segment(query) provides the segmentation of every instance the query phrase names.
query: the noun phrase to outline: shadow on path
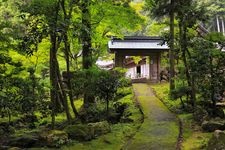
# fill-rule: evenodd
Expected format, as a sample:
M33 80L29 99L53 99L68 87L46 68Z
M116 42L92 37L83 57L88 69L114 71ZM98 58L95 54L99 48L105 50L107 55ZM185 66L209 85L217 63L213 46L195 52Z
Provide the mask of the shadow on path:
M179 129L178 120L164 105L154 94L151 88L146 84L133 84L133 87L135 94L144 114L144 121L141 127L137 133L126 145L124 149L127 150L175 150L176 148L177 138L179 133Z

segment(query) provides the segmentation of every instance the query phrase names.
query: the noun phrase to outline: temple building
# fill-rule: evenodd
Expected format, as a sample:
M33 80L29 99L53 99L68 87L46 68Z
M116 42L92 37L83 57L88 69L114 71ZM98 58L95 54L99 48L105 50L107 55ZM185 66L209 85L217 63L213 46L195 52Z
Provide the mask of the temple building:
M168 46L166 44L162 38L158 37L136 36L127 36L122 39L114 37L108 42L108 47L110 52L115 54L115 58L114 61L115 67L123 67L128 69L127 74L126 72L127 77L129 77L134 80L137 79L147 80L154 81L159 81L160 79L160 72L161 70L160 66L161 58L161 53L169 50ZM131 56L140 56L142 59L137 63L135 63Z

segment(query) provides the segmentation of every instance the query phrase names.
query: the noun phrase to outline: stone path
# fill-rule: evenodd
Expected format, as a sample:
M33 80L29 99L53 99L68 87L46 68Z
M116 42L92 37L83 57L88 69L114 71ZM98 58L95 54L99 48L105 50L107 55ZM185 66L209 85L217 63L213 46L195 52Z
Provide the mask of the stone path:
M154 94L151 88L146 84L134 84L133 86L136 97L139 102L144 114L144 121L142 125L136 135L126 144L125 149L128 150L175 150L176 148L176 144L179 132L179 128L178 121L174 114L171 113L164 105Z

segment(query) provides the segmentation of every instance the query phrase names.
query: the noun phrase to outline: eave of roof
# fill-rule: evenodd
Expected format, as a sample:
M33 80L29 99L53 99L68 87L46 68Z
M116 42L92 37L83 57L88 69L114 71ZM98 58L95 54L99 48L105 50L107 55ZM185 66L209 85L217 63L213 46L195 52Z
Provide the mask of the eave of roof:
M158 37L154 37L140 36L131 36L129 37L127 36L122 39L114 37L108 42L108 47L110 51L119 50L154 50L168 50L169 48L162 38Z

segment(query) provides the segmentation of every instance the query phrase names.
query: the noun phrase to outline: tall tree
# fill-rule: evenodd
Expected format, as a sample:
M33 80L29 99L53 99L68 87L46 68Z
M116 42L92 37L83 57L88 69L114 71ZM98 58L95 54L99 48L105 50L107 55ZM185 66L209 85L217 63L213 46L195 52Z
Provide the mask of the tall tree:
M81 3L81 7L80 7L82 14L82 26L81 33L82 49L83 67L85 69L89 69L92 65L92 56L91 54L92 50L91 33L92 33L91 28L91 20L90 7L91 1L89 0L82 0Z
M31 26L33 30L30 30L29 33L35 33L37 32L39 34L32 34L34 39L37 38L37 40L31 41L29 37L30 34L27 34L24 38L23 44L25 48L27 48L32 54L32 51L37 50L37 46L36 45L36 49L30 49L35 41L38 41L34 44L38 45L39 42L45 37L50 36L50 41L51 45L50 50L50 86L51 84L50 94L52 105L51 103L52 111L52 128L54 128L56 111L57 109L57 104L59 104L63 105L67 118L68 122L71 122L71 116L69 110L69 108L66 95L63 84L61 78L62 78L60 73L59 66L57 58L57 53L59 48L62 41L62 39L61 34L59 34L62 30L60 22L62 21L62 18L60 14L61 9L60 8L60 0L49 1L39 0L33 0L27 5L23 8L26 13L27 11L30 15L29 17L31 21L35 18L38 18L38 21L42 19L42 24L45 24L46 29L42 30L39 32L36 31L40 28L39 25L41 24L34 24L34 26Z
M170 19L169 24L170 29L169 44L170 49L169 52L169 59L170 67L169 71L170 77L170 90L176 89L175 88L175 68L174 51L174 22L177 5L177 1L175 0L146 0L146 7L151 7L148 9L151 9L151 14L154 16L152 17L161 18L168 16L169 16Z
M81 12L82 22L81 34L82 50L82 59L83 69L89 69L92 65L92 47L91 32L92 34L91 27L91 18L90 9L91 1L87 0L81 0L81 4L80 7L82 14ZM84 94L84 106L85 108L89 106L90 103L94 103L94 99L93 95L89 94L91 93L87 91ZM90 77L90 73L89 75L87 71L86 76L87 79L91 78ZM87 84L85 87L88 86Z
M78 111L77 110L74 104L73 97L73 92L71 82L71 77L68 75L71 73L70 70L70 53L71 55L69 36L68 37L69 32L69 28L71 24L72 15L74 6L77 2L72 0L68 2L64 1L66 0L61 0L60 4L63 12L64 24L63 34L64 50L65 57L66 63L67 81L67 85L69 98L71 106L75 116L78 117L79 117Z
M50 32L51 49L50 50L50 76L51 88L51 92L52 110L52 128L54 128L55 116L56 103L55 101L60 98L62 99L62 103L64 107L67 117L68 122L71 122L71 116L69 110L67 99L66 94L65 96L65 91L63 91L63 88L60 74L59 69L57 58L57 51L59 47L61 41L57 35L59 14L60 6L60 1L56 1L53 6L54 10L53 12L51 21L49 22ZM58 93L59 90L62 93Z
M194 10L192 6L193 4L192 0L187 0L189 1L180 0L178 6L179 4L179 7L177 15L179 27L179 41L181 53L181 57L184 65L186 78L188 85L192 89L191 92L191 103L193 107L195 104L196 95L196 91L194 82L194 78L192 77L190 73L190 69L189 65L187 61L187 56L186 56L188 52L188 40L189 40L187 36L188 32L188 27L193 27L195 24L196 22L196 18L194 22L193 19L195 16L192 15L195 13L192 13Z
M174 51L174 27L175 11L175 0L170 0L170 10L169 14L170 18L170 39L169 44L170 48L169 53L170 71L170 90L174 90L175 88L175 66Z

